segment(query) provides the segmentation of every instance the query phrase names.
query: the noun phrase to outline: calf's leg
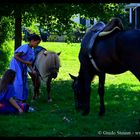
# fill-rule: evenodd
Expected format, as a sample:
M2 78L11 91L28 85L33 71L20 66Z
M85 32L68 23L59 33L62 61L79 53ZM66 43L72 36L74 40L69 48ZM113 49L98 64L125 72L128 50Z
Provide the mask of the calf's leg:
M104 98L104 91L105 77L105 73L101 73L100 75L99 73L99 83L98 92L100 99L100 110L99 114L100 116L104 115L105 111Z

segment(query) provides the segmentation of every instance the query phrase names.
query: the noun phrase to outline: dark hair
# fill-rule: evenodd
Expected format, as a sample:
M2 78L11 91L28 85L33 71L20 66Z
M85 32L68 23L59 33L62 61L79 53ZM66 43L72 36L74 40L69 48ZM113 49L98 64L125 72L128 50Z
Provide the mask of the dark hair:
M7 89L8 84L13 84L16 74L16 72L14 70L10 69L8 69L4 74L0 82L0 93L3 92L5 92Z
M28 38L28 41L34 40L35 41L39 40L40 41L41 41L41 37L39 35L35 34L31 34Z
M124 29L123 24L121 19L117 17L112 17L114 18L111 18L109 23L108 23L104 29L104 31L107 31L111 30L116 26L118 26L122 31Z

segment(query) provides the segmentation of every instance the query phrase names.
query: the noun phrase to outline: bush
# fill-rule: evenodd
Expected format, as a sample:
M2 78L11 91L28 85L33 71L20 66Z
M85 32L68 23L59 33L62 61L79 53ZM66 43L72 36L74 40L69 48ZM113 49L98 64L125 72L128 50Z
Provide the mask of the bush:
M0 17L0 74L1 74L8 68L10 60L12 56L14 48L14 44L13 46L12 41L14 30L14 25L13 21L14 21L12 17Z
M10 61L13 55L14 49L14 45L12 40L10 41L6 41L1 45L0 50L0 74L3 74L4 72L9 66Z

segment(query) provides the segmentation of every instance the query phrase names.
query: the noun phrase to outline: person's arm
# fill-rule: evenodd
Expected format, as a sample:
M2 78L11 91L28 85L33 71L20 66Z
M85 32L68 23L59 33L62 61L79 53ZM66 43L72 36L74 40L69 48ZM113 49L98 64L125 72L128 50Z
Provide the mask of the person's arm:
M28 65L32 65L32 62L28 61L25 61L19 57L24 53L21 52L19 52L15 54L14 57L15 58L21 62L27 65L28 67Z
M22 55L22 52L19 52L15 54L14 57L19 61L27 65L30 69L32 73L36 73L35 72L32 67L32 62L28 61L25 61L19 57Z
M11 104L12 105L17 109L18 109L19 113L23 113L23 111L17 103L13 98L12 96L9 100L9 101Z
M31 73L36 74L36 72L31 65L28 65L28 66L31 71Z

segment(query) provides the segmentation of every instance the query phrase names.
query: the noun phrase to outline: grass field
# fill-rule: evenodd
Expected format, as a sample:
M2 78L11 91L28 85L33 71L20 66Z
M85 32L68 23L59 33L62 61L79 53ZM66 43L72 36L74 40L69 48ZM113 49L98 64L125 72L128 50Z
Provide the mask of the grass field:
M72 81L68 74L70 73L76 76L78 75L79 67L78 55L80 47L80 44L73 44L69 45L64 43L57 43L43 42L39 45L45 46L48 50L52 50L57 52L61 52L60 57L61 63L61 67L57 79L52 81L52 95L53 103L46 103L46 90L43 81L40 89L41 97L37 101L31 102L31 97L33 92L33 88L30 78L29 81L29 97L28 101L31 105L37 109L37 111L28 113L21 115L10 115L6 116L2 115L0 117L0 136L8 137L15 136L42 137L97 137L106 136L110 137L129 136L140 136L140 126L139 122L140 116L140 84L138 80L129 72L117 75L111 75L107 74L106 78L105 91L105 99L106 111L105 116L101 117L98 116L99 108L99 97L97 92L98 86L98 76L93 81L91 87L92 87L91 100L91 110L89 116L83 116L75 111L74 105L73 92L71 88ZM66 119L63 118L68 118L68 122Z

